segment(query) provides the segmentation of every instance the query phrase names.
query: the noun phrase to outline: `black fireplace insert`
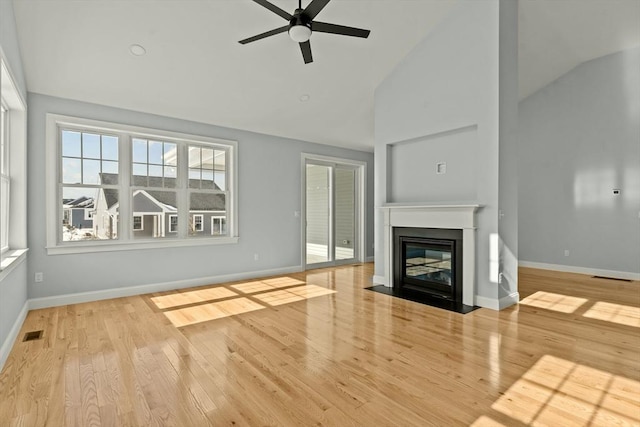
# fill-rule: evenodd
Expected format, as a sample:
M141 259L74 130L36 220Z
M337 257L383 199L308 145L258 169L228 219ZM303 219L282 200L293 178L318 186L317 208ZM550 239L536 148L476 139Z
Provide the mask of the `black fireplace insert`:
M442 298L457 303L462 301L462 230L454 229L442 229L403 227L393 227L394 275L393 287L396 292L424 294L434 297Z

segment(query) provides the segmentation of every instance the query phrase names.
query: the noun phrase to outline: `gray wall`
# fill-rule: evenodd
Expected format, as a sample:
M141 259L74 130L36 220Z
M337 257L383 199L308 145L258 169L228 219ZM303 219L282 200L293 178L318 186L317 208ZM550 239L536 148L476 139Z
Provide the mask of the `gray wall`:
M519 151L518 130L518 2L513 0L500 0L500 35L499 44L500 54L499 109L499 213L498 218L500 274L499 281L499 298L504 298L517 292L518 288L518 166Z
M44 283L29 283L29 297L33 298L200 278L213 276L301 266L301 222L293 213L301 210L301 156L303 152L351 159L368 162L368 177L367 237L370 242L373 237L372 220L373 180L372 153L354 151L197 123L30 93L29 98L29 221L30 227L29 242L31 256L29 266L30 278L36 271L44 273ZM234 140L238 140L239 194L239 244L192 247L47 256L45 248L45 219L42 213L45 203L45 113L54 113L146 127ZM259 260L254 260L254 253L259 254Z
M388 202L451 202L455 201L478 203L485 206L478 212L476 294L496 304L499 297L497 256L490 257L491 236L498 234L499 144L499 84L501 69L499 42L500 37L513 37L518 23L514 23L500 31L499 1L482 2L470 1L460 3L455 10L408 55L377 89L375 99L375 122L376 208ZM381 211L376 210L376 276L383 276L383 228ZM437 162L447 162L447 174L435 175Z
M520 259L524 261L626 272L640 272L640 49L636 48L603 57L584 63L521 102L519 108L520 150L519 249ZM617 197L611 193L614 188L622 189ZM564 256L564 249L569 249L569 257Z
M0 283L0 348L8 338L10 332L27 300L27 260L12 271ZM9 1L0 1L0 45L8 66L24 99L26 100L26 89L17 37L13 8L13 3Z
M12 1L1 0L0 3L0 45L7 61L16 83L18 89L23 99L27 100L27 93L25 79L17 36L17 33Z

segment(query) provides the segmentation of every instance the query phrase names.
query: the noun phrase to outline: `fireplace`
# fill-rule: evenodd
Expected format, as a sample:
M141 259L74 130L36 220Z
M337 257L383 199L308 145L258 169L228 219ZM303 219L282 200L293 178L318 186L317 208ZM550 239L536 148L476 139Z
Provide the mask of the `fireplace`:
M475 303L475 264L476 228L475 213L481 206L474 204L415 204L411 205L393 204L387 204L381 208L383 214L384 232L383 246L384 250L383 264L384 276L374 276L374 283L386 287L390 293L395 293L398 273L399 268L402 264L396 260L394 230L403 228L420 230L457 230L459 236L443 235L427 235L407 236L431 239L455 240L456 263L462 263L462 268L456 271L454 284L456 288L453 294L456 299L461 291L462 305L473 307ZM446 302L444 298L430 298ZM421 294L429 295L426 291Z
M462 230L456 229L443 229L408 227L393 227L393 248L394 268L393 287L396 292L403 293L421 294L427 296L441 298L456 303L462 303L462 269L463 264L462 247Z

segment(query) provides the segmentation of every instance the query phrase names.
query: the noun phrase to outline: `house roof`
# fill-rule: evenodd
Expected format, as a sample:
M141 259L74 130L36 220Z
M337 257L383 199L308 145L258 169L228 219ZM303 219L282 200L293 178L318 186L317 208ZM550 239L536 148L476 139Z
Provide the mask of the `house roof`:
M190 210L195 211L226 211L225 196L222 194L215 194L202 192L192 191L190 195ZM162 189L162 177L149 177L149 187L159 187L158 191L147 188L143 191L160 204L175 210L175 197L173 192ZM117 189L103 189L108 208L112 207L118 203ZM109 185L114 185L118 183L118 174L101 173L101 183ZM214 190L221 190L218 186L214 184Z
M73 208L87 208L89 209L94 207L94 199L90 197L83 196L75 199L67 199L63 200L64 207Z

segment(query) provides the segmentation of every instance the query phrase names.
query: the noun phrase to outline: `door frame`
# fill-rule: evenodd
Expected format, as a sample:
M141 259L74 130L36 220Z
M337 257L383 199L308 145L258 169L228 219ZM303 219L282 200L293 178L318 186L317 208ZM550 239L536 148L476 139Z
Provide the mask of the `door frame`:
M306 153L302 153L301 158L301 261L302 270L312 269L338 265L354 262L359 263L364 263L366 259L366 188L367 166L366 162L349 159ZM354 242L356 242L354 249L355 254L353 260L341 261L334 260L327 262L314 264L310 266L307 263L307 251L306 246L307 242L306 223L307 214L306 209L307 202L306 179L306 169L307 163L321 163L336 166L343 165L355 169L355 205L356 209L355 228L355 235ZM334 193L332 189L331 196L334 199ZM336 233L333 229L331 233Z

